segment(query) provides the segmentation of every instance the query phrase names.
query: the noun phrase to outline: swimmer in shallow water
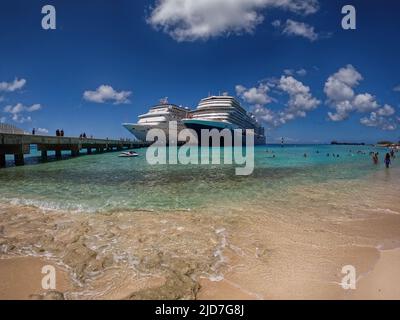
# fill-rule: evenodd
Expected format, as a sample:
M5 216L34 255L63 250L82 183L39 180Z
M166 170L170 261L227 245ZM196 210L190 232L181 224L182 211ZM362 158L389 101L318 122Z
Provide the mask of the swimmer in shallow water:
M374 164L377 165L379 162L378 154L377 153L373 153L372 158Z
M385 157L385 160L384 160L386 168L389 168L391 164L391 157L389 153L387 153Z

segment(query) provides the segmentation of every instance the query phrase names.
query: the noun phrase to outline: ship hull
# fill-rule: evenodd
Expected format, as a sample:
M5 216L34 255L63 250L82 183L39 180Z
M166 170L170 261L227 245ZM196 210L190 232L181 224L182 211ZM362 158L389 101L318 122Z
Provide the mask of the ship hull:
M147 136L150 130L155 129L163 130L165 137L158 137L158 142L167 145L169 145L170 141L169 132L169 124L165 123L167 124L160 124L156 126L152 125L136 124L123 124L124 127L133 135L134 135L136 139L142 142L153 142L151 141L147 141ZM182 124L178 124L178 128L177 126L178 132L186 128ZM184 141L178 141L178 145L184 143ZM172 141L173 140L177 139L175 137L171 137Z
M233 130L240 128L232 124L227 122L217 121L201 120L191 119L183 120L184 126L195 131L197 135L199 140L199 144L205 145L211 145L212 139L208 141L201 141L201 132L203 129L207 130L211 130L216 129L219 131L226 129L231 130L233 138ZM254 145L265 145L265 137L255 134L254 137ZM245 131L243 131L241 144L246 144L246 138ZM226 146L224 139L221 136L220 141L220 146Z

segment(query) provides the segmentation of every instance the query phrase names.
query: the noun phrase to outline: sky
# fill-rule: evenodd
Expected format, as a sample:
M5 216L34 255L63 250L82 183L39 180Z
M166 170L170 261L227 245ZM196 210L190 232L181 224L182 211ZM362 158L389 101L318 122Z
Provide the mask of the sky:
M64 129L66 136L75 136L84 132L88 135L113 138L130 137L130 133L120 125L125 122L136 122L138 116L167 96L170 103L195 108L200 100L208 95L226 92L238 98L246 109L253 112L266 128L267 142L275 143L283 136L288 143L326 143L332 140L373 143L380 140L400 140L400 19L400 2L393 0L371 1L285 0L164 0L157 1L99 0L45 0L3 0L0 6L0 121L12 124L29 131L33 128L42 133L54 134L56 129ZM43 30L41 9L45 5L53 5L56 10L56 30ZM352 4L356 10L356 30L342 29L342 6Z

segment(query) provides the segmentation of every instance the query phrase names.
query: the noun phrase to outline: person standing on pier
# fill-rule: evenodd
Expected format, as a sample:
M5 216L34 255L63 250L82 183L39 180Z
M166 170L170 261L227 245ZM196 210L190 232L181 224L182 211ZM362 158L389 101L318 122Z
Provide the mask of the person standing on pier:
M34 127L32 130L32 135L35 135L35 131L36 132Z
M62 128L60 134L63 138L64 134L64 130Z
M59 137L60 135L60 131L58 128L56 131L56 136Z

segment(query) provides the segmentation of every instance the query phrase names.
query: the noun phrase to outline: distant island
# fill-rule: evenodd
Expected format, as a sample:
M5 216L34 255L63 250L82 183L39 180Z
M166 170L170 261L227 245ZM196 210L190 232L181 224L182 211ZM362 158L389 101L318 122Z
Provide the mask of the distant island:
M389 141L380 141L376 144L379 146L384 146L388 147L393 146L391 147L400 146L400 140L398 143Z
M344 142L333 141L332 140L331 145L360 145L364 146L366 144L364 143L360 143Z

